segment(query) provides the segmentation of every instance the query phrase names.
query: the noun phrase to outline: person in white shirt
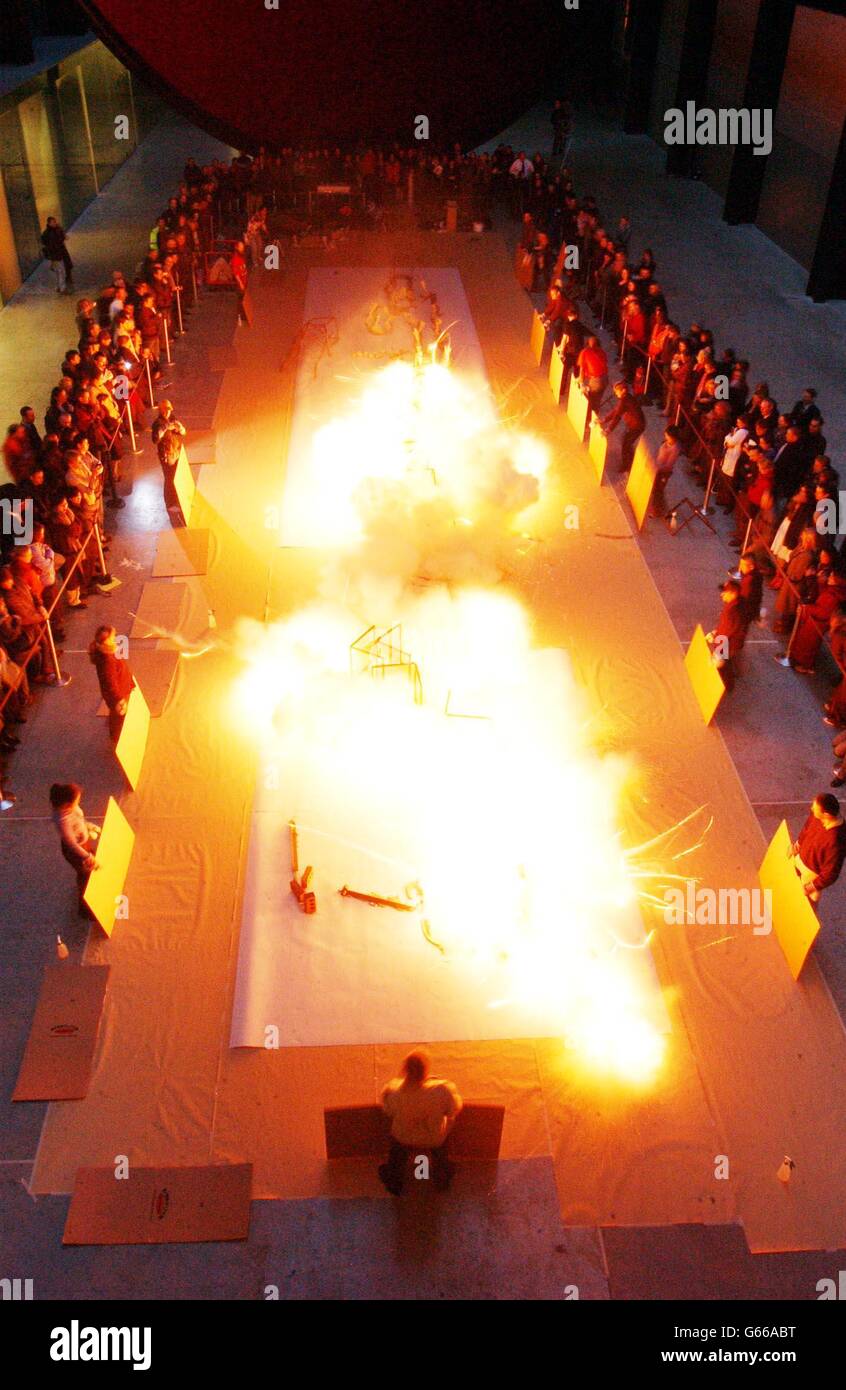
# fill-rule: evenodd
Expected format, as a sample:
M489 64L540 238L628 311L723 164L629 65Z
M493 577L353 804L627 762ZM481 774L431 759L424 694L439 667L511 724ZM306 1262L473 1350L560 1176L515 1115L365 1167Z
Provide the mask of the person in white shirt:
M732 511L734 506L734 495L730 484L733 479L745 444L750 435L748 419L742 415L738 417L734 429L725 437L724 453L720 471L717 480L717 489L720 502L726 512Z
M49 796L53 821L59 831L61 854L76 872L80 915L91 918L93 914L84 902L84 895L91 872L99 868L95 853L100 828L87 822L81 806L82 788L75 783L51 785Z
M456 1087L449 1081L429 1076L429 1058L425 1052L416 1049L406 1057L402 1065L402 1074L389 1082L382 1092L382 1105L391 1122L391 1137L388 1161L379 1167L379 1176L389 1192L396 1196L401 1194L407 1159L423 1150L431 1152L432 1172L435 1188L445 1192L455 1171L447 1156L447 1141L463 1103Z
M534 166L522 150L509 168L509 189L512 215L516 218L522 215L531 180L534 174Z
M520 152L512 164L509 169L509 175L525 179L533 176L534 170L533 163L527 158L523 152Z

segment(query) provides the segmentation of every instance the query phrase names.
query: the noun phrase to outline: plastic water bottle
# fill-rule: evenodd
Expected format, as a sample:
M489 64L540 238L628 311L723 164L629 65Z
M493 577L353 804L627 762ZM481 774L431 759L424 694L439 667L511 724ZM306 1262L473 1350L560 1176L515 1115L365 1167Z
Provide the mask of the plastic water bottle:
M792 1174L796 1166L795 1162L788 1156L785 1156L777 1171L776 1176L780 1182L785 1185L789 1184L792 1178Z

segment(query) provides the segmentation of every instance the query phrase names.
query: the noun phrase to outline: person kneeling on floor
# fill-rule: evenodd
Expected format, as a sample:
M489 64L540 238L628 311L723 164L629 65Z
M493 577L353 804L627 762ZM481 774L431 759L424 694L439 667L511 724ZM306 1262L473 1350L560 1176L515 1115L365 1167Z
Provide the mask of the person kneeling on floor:
M379 1176L390 1194L397 1196L401 1194L408 1156L416 1157L424 1150L431 1153L432 1174L436 1190L446 1191L455 1171L447 1156L447 1141L463 1103L456 1087L449 1081L429 1076L429 1058L425 1052L416 1049L407 1056L402 1065L402 1074L389 1082L382 1092L382 1104L386 1114L391 1118L391 1136L388 1160L379 1167Z

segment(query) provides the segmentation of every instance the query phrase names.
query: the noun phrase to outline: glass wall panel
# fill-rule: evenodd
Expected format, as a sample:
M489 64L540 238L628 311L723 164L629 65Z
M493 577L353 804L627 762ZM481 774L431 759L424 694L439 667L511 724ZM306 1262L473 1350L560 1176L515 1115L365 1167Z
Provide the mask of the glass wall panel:
M22 131L17 108L0 113L0 154L7 201L22 278L29 275L42 258L38 214L26 161Z
M89 142L87 114L84 91L80 84L78 63L61 64L60 74L54 88L60 137L62 172L61 176L64 217L66 226L76 219L98 191Z

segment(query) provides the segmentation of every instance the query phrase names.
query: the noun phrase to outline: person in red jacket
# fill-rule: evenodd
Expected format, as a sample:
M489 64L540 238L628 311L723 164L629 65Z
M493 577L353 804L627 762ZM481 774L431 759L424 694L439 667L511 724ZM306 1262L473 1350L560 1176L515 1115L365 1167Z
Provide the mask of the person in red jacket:
M248 270L245 251L245 242L237 241L230 257L229 263L236 285L238 293L238 323L249 327L249 319L245 305L245 298L248 280Z
M597 413L607 385L608 377L608 362L606 354L595 335L587 337L586 344L579 353L576 362L576 372L583 390L587 396L592 412Z
M729 580L721 588L723 606L716 626L706 637L712 649L714 664L718 669L728 694L733 688L738 675L737 661L746 639L749 623L745 607L741 600L741 586L736 580Z
M124 723L128 700L135 683L128 660L117 654L117 634L113 626L103 625L97 629L94 640L89 647L89 656L97 674L101 695L107 707L109 732L112 743L117 744Z
M846 829L837 798L831 793L821 793L813 801L810 813L798 837L791 847L790 855L795 871L801 880L806 895L814 905L819 901L822 892L836 881L840 874L846 854Z
M833 569L829 575L827 582L813 603L799 605L797 619L785 656L776 655L775 660L782 666L791 667L800 674L813 674L819 649L832 617L846 602L846 578Z

